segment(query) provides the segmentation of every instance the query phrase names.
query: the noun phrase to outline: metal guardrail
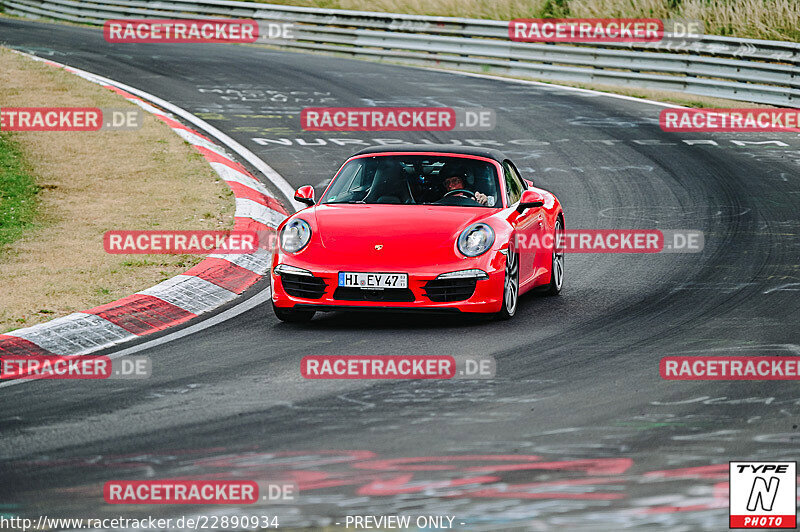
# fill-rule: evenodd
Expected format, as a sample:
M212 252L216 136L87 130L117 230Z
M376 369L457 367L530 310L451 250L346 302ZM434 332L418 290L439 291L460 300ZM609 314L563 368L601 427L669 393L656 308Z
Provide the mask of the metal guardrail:
M488 20L310 8L225 0L0 0L5 13L28 17L47 18L99 25L108 19L141 18L247 18L264 21L293 23L294 38L267 42L286 48L381 59L426 66L442 66L467 70L557 81L592 82L618 86L654 88L722 98L783 106L797 106L800 101L800 43L734 38L708 35L684 43L674 39L654 43L552 44L513 42L508 37L508 22Z

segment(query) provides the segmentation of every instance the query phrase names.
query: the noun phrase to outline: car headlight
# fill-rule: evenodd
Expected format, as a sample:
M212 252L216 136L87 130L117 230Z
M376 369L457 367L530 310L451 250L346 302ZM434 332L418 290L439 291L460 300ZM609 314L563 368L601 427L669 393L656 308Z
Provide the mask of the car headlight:
M495 236L494 232L490 226L484 223L476 223L465 229L458 238L458 248L461 253L469 257L475 257L484 253L489 250L494 242Z
M288 253L296 253L305 247L308 243L311 237L311 229L308 223L304 219L297 218L287 223L282 229L280 237L281 245L282 249Z
M285 274L302 276L313 277L313 273L311 271L301 268L289 265L281 264L276 266L273 270L275 274L280 276Z
M484 271L480 269L468 269L466 270L462 270L445 273L438 275L436 279L438 280L447 279L473 279L484 280L489 279L489 275Z

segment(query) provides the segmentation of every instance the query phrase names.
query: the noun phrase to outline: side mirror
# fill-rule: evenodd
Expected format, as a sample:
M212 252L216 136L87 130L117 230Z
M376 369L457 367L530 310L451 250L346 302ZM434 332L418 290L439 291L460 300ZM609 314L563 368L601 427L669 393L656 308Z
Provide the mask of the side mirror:
M529 179L524 179L525 182L528 188L536 186L534 184L534 181Z
M314 197L315 195L313 186L309 185L300 187L296 191L294 197L295 200L310 206L314 205L315 201Z
M517 210L520 213L529 208L542 207L544 204L545 197L539 192L532 190L525 190L522 194Z

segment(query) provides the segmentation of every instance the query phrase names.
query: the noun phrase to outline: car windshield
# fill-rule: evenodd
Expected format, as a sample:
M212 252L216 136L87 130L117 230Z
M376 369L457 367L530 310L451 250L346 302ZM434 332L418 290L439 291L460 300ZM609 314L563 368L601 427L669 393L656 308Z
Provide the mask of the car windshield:
M343 203L440 205L499 208L502 204L495 165L486 161L465 157L408 154L410 155L386 155L353 159L344 166L319 202L325 204L339 204Z

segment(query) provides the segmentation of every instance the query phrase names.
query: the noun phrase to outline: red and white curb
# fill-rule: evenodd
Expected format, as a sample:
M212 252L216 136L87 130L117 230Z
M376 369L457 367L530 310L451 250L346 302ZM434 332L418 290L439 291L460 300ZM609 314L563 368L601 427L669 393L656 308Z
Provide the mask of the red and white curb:
M268 249L261 249L251 254L212 254L186 272L140 292L113 302L37 325L0 335L0 355L82 355L97 351L180 324L231 301L267 274L270 267L271 254ZM230 157L222 147L197 131L182 124L170 113L144 100L146 93L102 77L58 63L26 54L21 55L63 69L117 93L164 122L199 152L233 191L236 205L234 229L264 232L274 231L287 214L286 210L258 179ZM259 160L260 168L284 194L290 189L287 183L272 169ZM178 112L186 118L188 113L155 97L148 98ZM221 138L235 149L242 146L209 126ZM144 96L139 98L133 91Z

